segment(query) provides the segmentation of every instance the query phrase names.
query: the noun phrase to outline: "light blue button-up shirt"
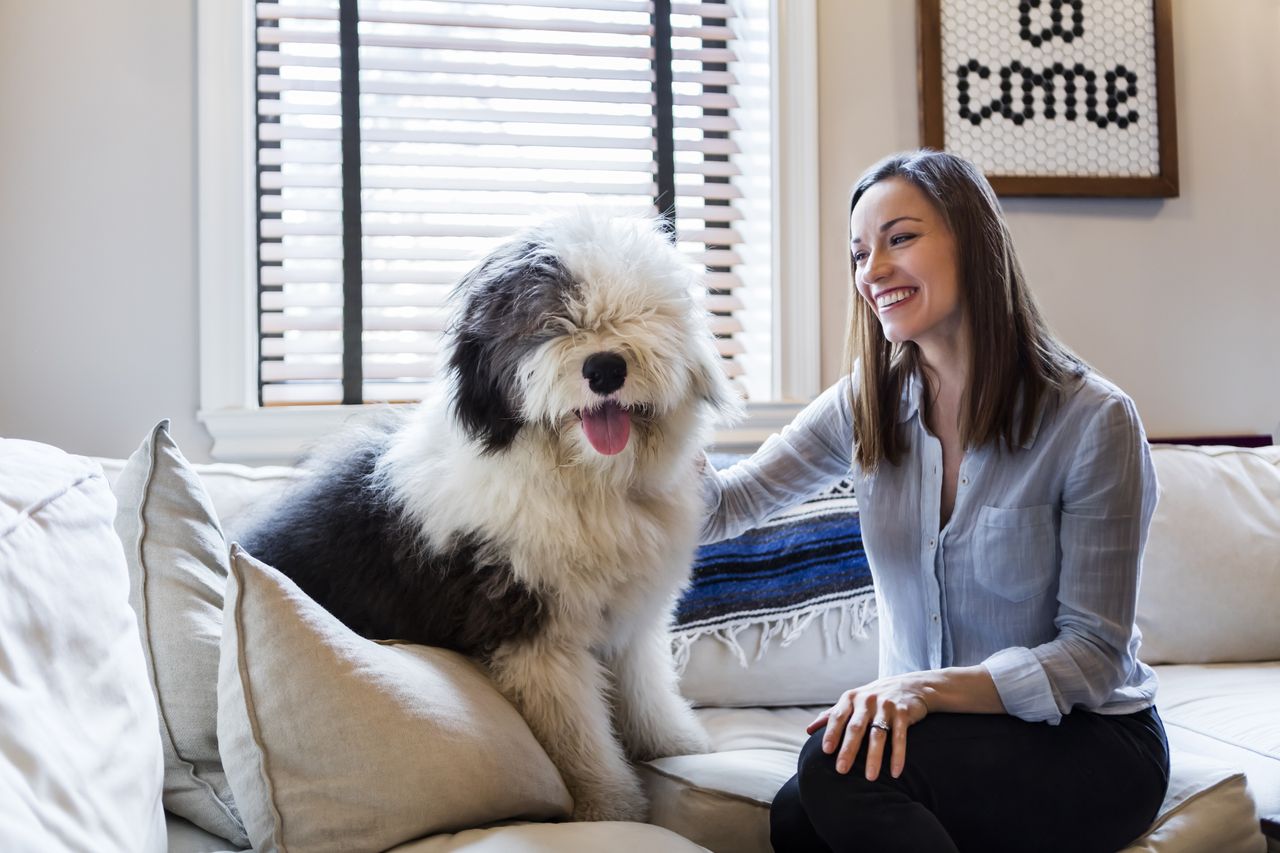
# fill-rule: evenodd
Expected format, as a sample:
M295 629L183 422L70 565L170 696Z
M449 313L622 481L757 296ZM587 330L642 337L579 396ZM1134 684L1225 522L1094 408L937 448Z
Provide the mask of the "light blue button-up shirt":
M1135 614L1142 554L1157 495L1156 480L1143 430L1132 401L1113 384L1092 373L1073 382L1062 400L1044 409L1027 443L1012 451L989 445L966 451L960 468L956 500L948 524L941 525L942 446L923 424L920 381L909 382L898 407L909 441L899 465L882 464L873 476L854 463L849 377L845 377L808 406L783 433L770 437L752 457L704 480L710 509L701 538L709 543L735 535L842 478L854 479L864 543L877 592L881 676L952 666L983 665L991 675L1007 712L1024 720L1056 723L1075 707L1115 715L1135 712L1154 704L1156 675L1136 657L1140 643Z

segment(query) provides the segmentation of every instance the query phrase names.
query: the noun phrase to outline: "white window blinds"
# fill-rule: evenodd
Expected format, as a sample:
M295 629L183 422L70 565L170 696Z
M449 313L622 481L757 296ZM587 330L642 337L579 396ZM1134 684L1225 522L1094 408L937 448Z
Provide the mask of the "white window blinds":
M446 298L452 287L492 246L534 219L571 206L602 205L623 213L673 213L678 245L707 269L705 301L729 372L750 396L768 396L771 370L768 0L686 3L639 0L527 0L520 2L402 0L282 0L257 4L260 392L262 405L416 400L436 375Z

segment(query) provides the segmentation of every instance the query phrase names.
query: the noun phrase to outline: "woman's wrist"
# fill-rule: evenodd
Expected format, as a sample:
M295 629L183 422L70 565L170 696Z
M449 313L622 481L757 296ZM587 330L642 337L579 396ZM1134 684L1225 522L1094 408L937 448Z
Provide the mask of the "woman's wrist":
M920 673L921 681L918 695L929 713L1006 713L992 678L985 668L980 666L954 667Z

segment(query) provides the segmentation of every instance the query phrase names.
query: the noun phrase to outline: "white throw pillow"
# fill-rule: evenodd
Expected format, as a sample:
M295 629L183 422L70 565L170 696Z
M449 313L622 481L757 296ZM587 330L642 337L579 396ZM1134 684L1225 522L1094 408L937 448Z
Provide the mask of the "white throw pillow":
M566 818L573 803L558 772L519 715L471 660L446 650L410 644L373 642L354 634L283 575L233 545L218 685L218 732L225 766L254 850L379 851L432 833L455 831L501 820Z
M165 762L165 806L170 811L243 848L249 844L222 766L217 740L217 680L222 624L223 593L227 575L228 549L213 508L201 482L168 433L169 420L163 420L152 429L115 479L114 488L119 505L115 527L124 547L132 582L130 600L135 610L157 703Z
M698 707L768 707L835 703L843 691L875 680L878 672L879 624L871 617L861 631L849 625L860 617L835 609L818 615L792 635L767 637L762 626L749 626L733 636L734 646L714 635L703 635L690 645L680 681L680 692Z
M1148 664L1236 662L1280 659L1280 619L1276 618L1275 605L1280 599L1280 447L1257 448L1165 446L1152 446L1160 493L1145 552L1136 619L1144 637L1139 657Z
M5 850L58 851L164 851L166 840L162 803L163 763L155 709L133 610L129 606L129 577L119 540L111 527L116 504L97 464L33 442L0 439L0 774L0 844Z

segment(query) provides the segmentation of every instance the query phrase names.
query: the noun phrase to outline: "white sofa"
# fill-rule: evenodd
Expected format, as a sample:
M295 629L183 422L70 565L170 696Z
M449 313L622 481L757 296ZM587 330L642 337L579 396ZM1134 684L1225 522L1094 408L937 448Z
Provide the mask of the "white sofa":
M1154 456L1162 492L1150 537L1139 609L1144 660L1156 665L1162 681L1158 703L1173 749L1171 789L1156 824L1129 851L1280 851L1280 621L1273 612L1280 602L1280 447L1252 450L1156 446ZM764 655L745 667L725 645L710 638L693 644L683 682L713 740L712 754L663 758L640 768L652 803L650 824L576 824L504 820L476 829L406 837L396 851L661 850L768 851L768 803L793 770L806 723L841 687L874 677L876 633L827 649L819 619L784 645L776 638L764 643ZM96 846L67 829L54 835L66 849L231 850L237 846L167 812L163 830L155 827L155 808L163 775L154 738L157 716L134 701L132 738L146 784L127 794L119 785L103 792L86 779L79 791L71 773L60 775L61 793L33 825L105 827ZM12 532L40 501L71 488L88 489L84 504L103 518L109 499L96 467L114 484L124 467L123 460L79 460L45 447L0 441L0 527L0 577L7 589L53 556L12 547ZM231 535L253 503L274 493L295 475L291 469L214 464L192 466ZM28 812L14 808L5 788L27 785L26 800L35 801L38 754L0 733L0 845L6 848ZM83 566L107 579L95 595L112 599L118 612L125 599L119 555L107 554L100 564ZM91 740L75 744L77 754L95 756L83 773L117 762L124 739L118 726L115 744ZM79 630L86 614L50 605L45 631ZM57 722L71 740L93 734L77 723L89 708L67 709ZM136 701L142 663L133 649L124 660ZM54 525L43 533L86 549L84 524L78 524L80 542ZM112 805L135 816L129 825L107 824ZM0 719L12 712L14 699L0 691ZM5 654L18 639L0 623ZM763 639L749 631L738 638L746 646ZM134 847L118 842L134 827ZM97 807L77 799L102 794Z

